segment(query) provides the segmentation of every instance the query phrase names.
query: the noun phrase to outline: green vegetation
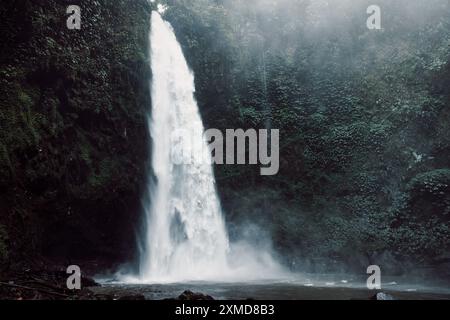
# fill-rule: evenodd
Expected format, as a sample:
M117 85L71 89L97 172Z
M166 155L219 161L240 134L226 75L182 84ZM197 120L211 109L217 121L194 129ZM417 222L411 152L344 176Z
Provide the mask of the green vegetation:
M195 75L197 96L207 128L280 128L281 147L280 174L273 177L260 177L258 166L216 166L218 186L231 236L238 237L243 225L256 224L271 235L275 249L289 266L311 271L362 270L370 263L393 266L392 271L400 270L411 262L415 267L448 265L450 194L450 41L450 7L445 0L417 1L378 1L383 10L383 32L366 29L366 9L370 1L338 1L329 8L319 6L320 1L295 0L160 0L168 6L164 16L173 26ZM139 219L142 193L148 169L148 135L145 115L150 106L148 55L149 14L152 6L147 0L82 1L82 31L65 29L65 6L54 0L36 3L28 0L17 0L1 6L0 13L3 39L0 60L0 263L19 262L28 254L86 258L95 257L116 260L129 260L134 250L135 225Z
M412 261L415 266L439 263L450 250L447 177L450 150L449 137L450 124L448 83L450 50L448 37L450 26L447 18L450 8L444 1L434 1L432 6L415 2L402 2L398 6L387 0L378 4L383 8L383 32L367 30L364 14L369 3L345 1L330 4L330 12L308 0L248 1L166 0L168 7L165 16L173 25L196 76L197 96L207 126L217 128L260 128L269 126L280 130L281 148L281 171L277 177L260 177L256 169L248 166L234 167L218 166L216 170L220 191L230 226L250 221L271 228L274 245L290 264L316 270L335 270L343 265L360 271L370 263L377 263L401 269L405 261Z
M24 256L42 255L64 259L68 257L105 255L106 259L124 259L133 254L134 228L140 214L140 192L145 183L148 154L148 134L145 115L150 103L148 87L151 72L147 66L148 35L150 8L146 1L85 1L81 3L83 24L81 31L67 30L65 20L66 5L58 1L48 1L37 4L26 0L18 0L2 5L0 16L3 25L2 50L0 62L0 186L2 193L0 197L0 262L5 265L8 250L11 264L24 260ZM7 249L6 230L11 240Z

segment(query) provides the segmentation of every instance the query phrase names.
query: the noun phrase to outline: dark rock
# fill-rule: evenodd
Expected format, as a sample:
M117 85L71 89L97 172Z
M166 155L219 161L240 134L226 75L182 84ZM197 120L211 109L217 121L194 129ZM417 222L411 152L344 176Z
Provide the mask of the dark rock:
M139 301L146 300L144 295L132 295L128 296L123 296L118 299L118 300L131 301Z
M209 301L214 300L214 298L208 295L207 295L200 293L195 293L189 290L186 290L179 296L177 300L187 301L188 299L189 301L196 300L202 300Z
M94 296L94 300L107 301L115 300L115 299L114 295L108 294L97 294Z
M381 292L378 293L370 298L370 300L376 300L381 301L390 300L394 300L396 299L392 296L388 294Z
M82 283L82 287L95 287L100 286L94 279L87 277L82 276L81 283Z

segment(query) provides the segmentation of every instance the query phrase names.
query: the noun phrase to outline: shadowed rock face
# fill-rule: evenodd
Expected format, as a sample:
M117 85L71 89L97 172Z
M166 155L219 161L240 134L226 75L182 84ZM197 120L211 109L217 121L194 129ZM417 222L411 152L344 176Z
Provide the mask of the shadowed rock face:
M0 18L2 25L2 52L0 58L0 122L0 260L3 266L5 261L25 261L24 256L43 255L57 258L63 262L83 259L130 260L135 248L135 230L140 211L141 188L146 177L149 141L145 113L150 104L149 80L150 71L146 63L150 8L146 0L110 1L72 1L82 7L82 30L68 30L66 26L66 5L59 1L33 1L19 0L5 2L0 10Z
M189 290L186 290L179 296L177 300L185 301L189 301L198 300L196 301L205 300L214 300L214 298L208 295L207 295L200 293L195 293Z
M378 293L372 297L371 296L371 300L383 301L394 300L396 299L392 296L388 294L381 292L379 293Z

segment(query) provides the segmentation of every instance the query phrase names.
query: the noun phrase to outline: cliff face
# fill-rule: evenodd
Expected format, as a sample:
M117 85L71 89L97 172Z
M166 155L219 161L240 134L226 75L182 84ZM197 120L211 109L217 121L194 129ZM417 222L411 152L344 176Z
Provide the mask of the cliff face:
M415 266L441 265L446 274L449 253L450 171L449 107L450 51L448 44L450 6L445 0L434 0L436 7L431 11L426 3L406 1L393 5L392 1L380 0L386 10L383 32L374 32L366 28L365 3L354 4L349 15L324 17L321 7L314 13L309 0L254 1L223 0L167 0L165 18L171 22L188 60L195 73L197 96L206 126L212 128L265 128L268 122L281 133L281 171L276 177L260 177L259 166L217 166L216 175L231 237L244 233L240 226L256 223L266 230L287 263L315 271L350 265L360 271L369 264L413 261ZM0 12L2 47L0 58L0 265L16 264L40 255L71 261L99 258L111 261L130 260L135 252L135 236L141 209L141 197L149 168L149 139L145 114L150 108L148 53L148 35L151 4L145 0L99 0L95 1L15 0L1 5ZM66 7L78 3L82 10L82 30L68 30L66 26ZM421 13L420 17L411 17L413 11Z
M95 258L101 253L101 258L114 260L129 259L135 248L135 226L139 217L141 191L146 179L149 140L145 114L150 106L149 80L150 74L147 59L150 6L146 0L99 1L39 1L17 0L3 3L0 10L0 19L2 26L2 48L0 64L0 212L0 261L4 267L7 261L24 261L24 257L32 257L36 254L62 259ZM81 6L81 30L69 30L66 26L66 7L72 3Z
M370 264L382 263L385 271L391 266L396 266L394 272L407 266L410 261L417 272L419 266L439 265L448 260L450 232L448 225L450 208L450 142L448 132L450 128L448 82L450 59L448 37L450 26L446 17L450 11L449 2L436 0L432 7L420 1L378 1L383 10L383 31L369 30L366 25L366 10L370 2L337 1L329 4L328 8L318 6L320 1L299 0L257 1L168 0L169 6L164 17L172 23L196 77L197 97L207 126L214 128L264 128L269 122L273 129L280 129L280 173L273 177L261 177L257 166L217 166L216 173L231 236L242 233L241 227L255 222L271 235L274 245L290 265L316 271L353 267L359 272Z

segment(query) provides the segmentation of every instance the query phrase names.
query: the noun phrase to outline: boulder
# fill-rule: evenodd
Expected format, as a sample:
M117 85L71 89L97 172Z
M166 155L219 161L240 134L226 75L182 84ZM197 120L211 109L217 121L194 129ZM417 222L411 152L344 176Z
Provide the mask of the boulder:
M189 290L186 290L179 296L177 300L185 301L202 300L209 301L214 300L214 298L208 295L207 295L200 293L195 293Z

